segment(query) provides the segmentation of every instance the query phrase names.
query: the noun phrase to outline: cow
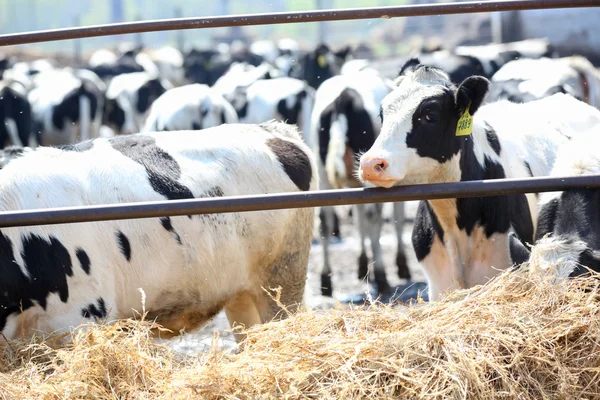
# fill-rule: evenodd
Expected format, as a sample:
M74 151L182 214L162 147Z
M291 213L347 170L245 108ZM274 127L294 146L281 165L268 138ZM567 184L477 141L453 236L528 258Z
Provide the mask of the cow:
M235 110L229 102L215 90L204 84L191 84L170 89L161 95L152 105L141 132L185 130L198 130L216 126L227 123L239 123L238 117Z
M492 84L487 100L492 101L504 99L522 103L546 97L556 93L566 93L596 107L600 107L600 74L586 58L579 56L569 56L571 57L557 58L522 59L509 62L497 71L491 80Z
M184 58L182 53L176 48L169 46L165 46L154 51L148 52L150 59L156 66L158 70L158 74L160 78L169 81L174 86L180 86L184 84L184 71L183 67L184 63Z
M193 49L184 55L184 75L186 83L199 83L211 86L227 71L231 64L231 59L226 55L212 49Z
M574 259L577 263L569 273L571 277L586 274L587 268L600 273L600 189L582 188L557 192L548 192L540 194L538 204L540 209L537 222L537 228L535 236L535 245L544 244L542 255L549 264L553 264L567 253L577 253ZM550 176L555 177L596 175L600 175L600 156L598 152L600 141L597 130L593 130L572 140L558 150ZM516 243L522 252L521 262L529 260L530 250L525 246Z
M259 79L247 86L236 87L232 93L224 93L223 95L234 107L240 122L245 123L259 123L273 119L281 120L290 124L298 125L302 131L306 140L308 141L312 108L314 97L314 90L304 82L295 78L281 77L272 79ZM216 90L218 86L214 85Z
M333 52L326 44L321 43L312 50L301 57L298 64L293 67L290 76L295 78L305 80L312 88L317 89L326 80L340 73L342 65L350 56L350 48L348 47Z
M28 338L35 334L63 333L85 322L109 321L136 316L146 310L148 319L155 320L172 333L157 332L168 337L197 328L224 309L232 326L241 324L247 327L287 315L270 296L270 289L281 288L279 303L292 312L303 303L314 216L312 208L196 215L25 227L4 228L0 230L0 331L7 339ZM318 182L313 155L294 126L275 122L260 125L234 124L198 131L144 133L96 139L59 147L39 147L14 159L0 171L0 210L6 211L149 201L158 201L288 192L303 193L317 189Z
M91 138L97 137L100 126L100 114L97 108L102 105L102 94L96 85L90 82L88 78L78 76L73 70L65 69L60 69L37 73L33 78L33 87L28 94L28 100L31 105L34 125L33 129L38 145L49 146L68 144Z
M547 39L527 39L527 40L505 43L495 43L483 45L465 46L456 46L453 50L454 54L473 57L481 62L485 73L483 75L489 79L501 68L507 63L519 59L538 59L544 57L556 57L555 47L551 45Z
M490 83L485 77L471 76L455 86L445 72L412 60L402 69L394 90L384 98L381 109L382 129L373 146L360 157L359 177L365 184L387 188L399 185L545 176L549 174L558 148L582 131L600 126L600 111L568 95L558 94L533 102L518 104L505 100L482 105ZM444 292L485 283L499 272L513 266L509 234L513 233L523 244L533 242L537 217L537 206L534 194L476 198L445 199L421 201L415 218L412 240L415 253L427 276L430 299L437 300Z
M20 83L0 80L0 150L9 145L22 146L26 146L32 143L29 141L33 138L32 117L31 107L28 100L26 90ZM33 144L35 147L35 139Z
M320 189L326 190L334 188L359 187L360 183L355 177L355 164L357 155L368 150L373 144L379 132L380 124L378 113L381 101L391 90L392 84L372 69L351 74L335 76L324 82L317 91L311 124L311 137L310 142L318 156L317 163L320 174ZM356 205L356 217L361 240L361 251L358 261L358 275L360 280L369 277L368 260L365 243L367 234L370 239L374 262L374 281L379 293L385 296L392 294L386 275L379 241L383 223L382 204ZM324 259L321 271L321 291L324 296L332 296L331 270L328 248L333 220L333 209L329 207L321 207L321 241ZM410 280L411 276L407 266L402 235L404 220L404 203L394 203L394 217L398 243L397 262L399 278Z
M103 113L103 124L109 127L118 134L130 134L140 131L152 103L160 96L173 86L168 81L161 79L155 75L144 72L134 72L136 73L122 74L117 76L112 79L108 85Z

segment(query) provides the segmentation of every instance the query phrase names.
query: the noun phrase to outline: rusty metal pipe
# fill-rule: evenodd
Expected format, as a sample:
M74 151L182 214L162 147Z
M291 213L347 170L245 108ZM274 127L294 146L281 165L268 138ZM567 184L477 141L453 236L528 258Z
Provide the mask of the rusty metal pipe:
M503 179L404 186L389 189L369 188L290 193L181 200L74 207L0 212L0 228L12 227L100 221L189 215L254 211L295 208L404 201L432 199L493 196L537 192L535 193L584 188L600 189L600 175L571 177L550 177L519 179Z
M320 10L239 15L206 17L182 18L142 21L56 29L0 35L0 46L4 46L74 39L114 35L174 30L213 28L222 27L261 25L366 19L437 15L460 14L487 12L565 8L594 7L600 6L600 0L504 0L500 1L477 1L380 7Z

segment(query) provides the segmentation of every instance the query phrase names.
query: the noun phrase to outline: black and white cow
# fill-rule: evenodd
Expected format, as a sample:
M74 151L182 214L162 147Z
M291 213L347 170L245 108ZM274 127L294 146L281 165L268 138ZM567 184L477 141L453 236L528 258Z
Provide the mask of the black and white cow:
M0 80L0 150L9 145L22 146L26 146L30 144L30 140L33 136L31 107L27 97L26 91L21 83Z
M161 79L155 75L144 72L137 72L115 76L110 82L107 89L103 114L103 124L109 127L118 134L128 134L140 131L146 118L148 112L153 102L170 88L172 88L170 82Z
M185 130L198 130L221 125L227 123L238 123L239 119L233 106L220 94L215 90L204 84L191 84L170 89L161 95L152 105L142 130L143 132Z
M396 81L397 86L382 102L382 129L372 148L361 157L359 175L363 182L380 187L400 185L540 176L549 174L558 148L587 128L600 127L600 111L570 96L559 94L529 103L519 104L503 101L482 105L489 86L489 80L478 76L467 78L457 88L443 71L413 62ZM509 235L512 231L522 243L533 243L537 213L535 194L422 201L417 211L412 238L416 256L423 266L428 280L430 299L437 300L444 291L481 284L513 264Z
M600 189L581 188L560 192L549 192L540 194L538 204L540 209L537 224L535 239L536 246L543 245L543 250L541 254L548 264L554 264L562 257L568 257L571 253L576 252L574 259L577 263L570 272L570 276L580 275L588 271L584 267L600 272ZM558 177L596 175L600 174L600 155L598 151L600 144L599 130L592 130L587 134L576 138L559 149L550 176ZM523 261L529 258L529 249L524 246L519 246L524 255Z
M25 337L40 333L62 333L85 322L129 318L142 311L142 290L148 316L176 334L196 328L224 309L231 324L243 324L247 327L271 320L281 310L263 289L281 287L281 303L293 311L303 301L314 216L312 208L154 218L43 226L7 228L0 231L0 330L6 338ZM226 125L201 131L164 132L100 138L58 148L40 147L13 160L0 171L0 211L245 195L284 192L304 192L316 189L318 180L313 155L293 126L278 122L259 125Z
M320 174L320 189L325 190L361 186L355 175L356 157L370 148L378 135L381 127L378 114L381 101L391 90L393 85L372 69L351 74L335 76L324 82L317 91L312 120L310 141L318 157L317 163ZM370 239L374 263L374 281L379 292L384 295L389 295L391 290L385 272L381 248L379 240L383 223L382 204L356 205L356 218L361 241L361 252L359 258L358 279L364 279L369 276L368 259L366 252L366 236ZM321 239L324 260L321 272L321 293L326 296L332 296L331 269L328 247L333 223L333 207L321 207ZM397 258L398 274L401 279L411 279L407 265L402 236L404 221L404 203L394 203L394 215L398 244Z
M569 94L596 107L600 107L600 74L588 60L579 56L561 58L519 59L508 63L498 70L491 80L492 84L488 97L488 101L506 99L516 102L522 103L549 96L556 93L564 93Z
M102 106L102 94L96 85L92 83L86 78L80 77L72 70L63 69L41 72L35 75L32 82L33 87L28 94L28 99L31 105L34 124L33 128L38 144L45 146L61 145L74 143L79 141L97 137L100 126L100 114L97 109Z
M228 100L233 106L241 123L261 123L273 119L282 121L299 126L307 139L314 99L314 90L303 81L294 78L282 77L270 79L259 79L247 86L237 86L232 93L223 93L224 98ZM219 91L218 86L214 85L215 90Z

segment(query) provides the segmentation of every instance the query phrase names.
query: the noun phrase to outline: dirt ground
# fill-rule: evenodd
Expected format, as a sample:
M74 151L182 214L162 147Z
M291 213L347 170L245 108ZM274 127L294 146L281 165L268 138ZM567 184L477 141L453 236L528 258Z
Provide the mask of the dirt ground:
M368 283L359 281L357 276L358 258L360 251L359 239L356 226L348 215L351 206L339 206L337 210L340 221L340 225L342 240L329 246L331 250L330 257L333 271L332 282L334 289L334 299L320 296L320 284L319 269L322 262L322 246L318 243L313 243L310 254L308 269L308 285L310 292L308 299L308 305L314 308L326 308L334 306L337 301L343 301L347 296L365 294L369 288ZM220 336L218 347L231 349L235 342L229 329L229 325L224 313L220 312L210 323L197 331L163 342L176 351L191 354L210 349L213 334L218 331ZM396 249L396 237L390 219L392 215L392 209L391 204L384 204L384 216L387 220L384 226L380 242L382 247L385 266L390 285L395 286L407 283L398 278L395 265ZM410 238L412 230L412 220L415 214L418 202L406 202L406 216L409 221L405 225L403 237L409 265L414 282L424 282L423 272L418 265L411 245ZM314 238L318 238L318 224L316 224ZM367 246L370 261L372 261L369 246Z

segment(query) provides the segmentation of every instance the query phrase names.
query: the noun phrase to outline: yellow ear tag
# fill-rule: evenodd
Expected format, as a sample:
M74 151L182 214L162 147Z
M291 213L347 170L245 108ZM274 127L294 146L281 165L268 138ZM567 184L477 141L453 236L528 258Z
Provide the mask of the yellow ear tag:
M473 123L473 118L469 112L471 103L469 103L463 114L458 121L457 126L456 132L456 136L466 136L471 135L472 131Z
M318 64L321 68L325 68L326 67L328 63L326 58L327 57L323 55L319 55L317 58L317 62Z

